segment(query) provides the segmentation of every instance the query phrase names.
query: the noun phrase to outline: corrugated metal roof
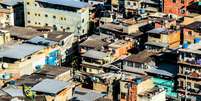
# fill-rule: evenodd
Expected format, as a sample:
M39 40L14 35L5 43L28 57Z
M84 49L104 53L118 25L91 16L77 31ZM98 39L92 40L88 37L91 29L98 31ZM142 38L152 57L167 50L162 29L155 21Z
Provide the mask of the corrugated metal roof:
M76 101L94 101L105 96L105 94L101 94L100 92L97 92L93 90L82 88L77 87L77 89L76 87L72 98L73 101L75 100Z
M173 74L167 71L158 69L156 68L153 68L146 70L146 72L153 73L153 74L157 74L166 76L173 77Z
M88 6L88 4L83 2L72 0L37 0L35 1L43 2L47 3L60 5L72 7L79 8L83 8Z
M101 59L99 60L104 59L108 56L108 54L100 51L98 51L94 50L90 50L88 51L81 56L86 57L87 57L95 59Z
M23 2L23 0L3 0L1 4L8 5L8 6L12 6L16 5L21 2Z
M168 29L164 28L156 28L154 29L153 29L147 32L147 33L160 34L166 34L168 31Z
M45 48L44 46L35 45L31 44L29 44L23 43L25 44L20 44L11 46L11 48L2 49L4 50L0 52L0 57L4 57L16 59L21 59L34 53Z
M9 86L2 89L2 90L10 95L10 96L15 97L20 96L24 96L23 91L13 86Z
M37 36L31 39L26 41L26 42L38 45L42 45L49 46L57 44L57 42L49 40L39 36Z
M68 82L61 81L52 79L44 79L44 80L40 82L31 88L31 90L40 92L52 94L56 94L64 89L69 87L73 87L73 84L72 84Z

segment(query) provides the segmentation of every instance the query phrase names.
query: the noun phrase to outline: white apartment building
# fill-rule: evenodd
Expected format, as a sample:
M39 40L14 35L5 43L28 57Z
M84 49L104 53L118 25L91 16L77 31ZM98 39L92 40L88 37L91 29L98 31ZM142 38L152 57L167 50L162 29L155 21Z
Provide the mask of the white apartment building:
M50 27L54 29L52 30L77 33L74 35L80 36L85 34L88 32L89 24L89 9L88 4L83 2L71 0L24 0L24 6L25 26L38 27Z

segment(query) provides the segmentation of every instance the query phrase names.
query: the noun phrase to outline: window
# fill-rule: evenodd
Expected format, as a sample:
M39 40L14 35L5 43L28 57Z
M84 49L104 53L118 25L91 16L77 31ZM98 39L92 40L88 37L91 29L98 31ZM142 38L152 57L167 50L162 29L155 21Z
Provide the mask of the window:
M56 16L53 16L54 19L56 19Z
M185 14L185 9L181 9L181 14Z
M9 15L6 15L7 19L9 18Z
M63 20L63 17L61 17L61 20Z
M176 0L172 0L173 3L176 3Z
M127 2L127 5L130 5L130 2Z
M136 6L136 3L133 3L134 6Z
M65 28L68 30L70 30L70 27Z
M188 31L188 35L192 35L192 31Z
M27 2L27 6L28 5L31 3Z
M30 15L30 12L27 12L28 15Z
M183 89L184 85L183 81L180 81L180 87L182 87Z
M37 4L34 5L37 6Z
M29 23L31 23L30 19L28 22Z
M35 13L35 16L37 16L37 13Z
M83 33L86 31L82 30L82 34Z
M82 19L82 23L84 23L84 19Z
M37 22L34 23L37 24Z
M137 68L141 68L141 64L139 63L135 63L135 67Z
M66 18L63 19L66 20Z
M154 34L150 33L149 36L155 38L159 38L157 39L161 38L161 35L160 34L156 34L152 33Z
M55 30L57 30L57 26L55 25L53 25L53 30L57 31Z
M187 87L191 87L191 82L187 82Z
M126 98L126 93L121 93L121 98L124 99Z
M42 23L39 22L38 24L40 25Z
M127 62L127 66L132 67L133 67L133 63L131 62Z
M45 25L46 26L48 26L47 22Z
M92 72L92 69L89 68L89 72Z
M200 89L201 87L201 85L196 83L194 84L194 88Z
M40 16L40 14L37 15Z
M45 13L45 17L48 17L47 13L46 15Z

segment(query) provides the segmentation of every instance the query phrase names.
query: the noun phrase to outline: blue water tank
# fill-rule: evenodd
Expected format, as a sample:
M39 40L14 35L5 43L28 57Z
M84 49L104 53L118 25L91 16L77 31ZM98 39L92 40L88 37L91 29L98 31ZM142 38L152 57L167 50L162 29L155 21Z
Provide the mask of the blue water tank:
M186 40L183 44L183 48L188 48L188 42Z
M194 43L199 43L200 42L200 38L195 38L194 41Z

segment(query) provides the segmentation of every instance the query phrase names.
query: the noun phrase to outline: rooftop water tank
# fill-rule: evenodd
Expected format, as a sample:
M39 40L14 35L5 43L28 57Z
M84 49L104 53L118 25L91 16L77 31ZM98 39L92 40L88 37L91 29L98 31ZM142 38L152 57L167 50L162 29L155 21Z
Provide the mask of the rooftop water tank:
M188 48L188 42L186 40L183 44L183 48Z
M199 43L200 42L200 38L195 38L194 41L194 43Z

